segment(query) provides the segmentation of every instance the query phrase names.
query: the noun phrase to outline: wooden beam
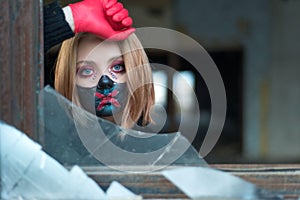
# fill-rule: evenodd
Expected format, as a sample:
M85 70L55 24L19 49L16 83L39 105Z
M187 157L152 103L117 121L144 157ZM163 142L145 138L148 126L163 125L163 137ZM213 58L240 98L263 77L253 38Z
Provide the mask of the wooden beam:
M43 85L43 78L42 74L43 64L43 45L42 8L41 1L35 0L29 0L25 1L21 0L2 0L0 3L0 25L1 29L0 34L0 64L1 68L0 79L0 119L24 132L33 138L37 138L38 122L38 93Z

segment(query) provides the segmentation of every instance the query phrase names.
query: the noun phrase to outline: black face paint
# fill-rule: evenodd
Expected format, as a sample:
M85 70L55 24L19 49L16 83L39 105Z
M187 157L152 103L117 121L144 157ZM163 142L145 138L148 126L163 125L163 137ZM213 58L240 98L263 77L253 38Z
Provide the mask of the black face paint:
M77 88L80 104L88 111L100 117L112 116L114 114L118 113L123 110L127 101L128 95L128 89L126 83L117 83L110 79L108 76L104 75L100 79L97 86L90 88L85 88L77 85Z

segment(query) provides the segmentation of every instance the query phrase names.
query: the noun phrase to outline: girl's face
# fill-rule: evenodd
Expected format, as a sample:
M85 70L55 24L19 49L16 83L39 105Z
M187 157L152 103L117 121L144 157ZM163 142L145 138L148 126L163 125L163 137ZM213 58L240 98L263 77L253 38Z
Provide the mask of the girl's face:
M113 81L117 83L122 83L126 82L126 72L121 51L117 43L110 41L106 41L104 42L99 38L92 36L89 36L82 38L78 46L77 52L76 71L76 84L82 87L89 88L93 87L97 85L101 77L105 75Z
M80 103L84 108L100 117L110 117L121 112L124 108L128 98L126 82L126 72L122 54L118 45L116 42L108 41L104 41L94 36L89 36L81 38L77 49L76 72L76 82Z

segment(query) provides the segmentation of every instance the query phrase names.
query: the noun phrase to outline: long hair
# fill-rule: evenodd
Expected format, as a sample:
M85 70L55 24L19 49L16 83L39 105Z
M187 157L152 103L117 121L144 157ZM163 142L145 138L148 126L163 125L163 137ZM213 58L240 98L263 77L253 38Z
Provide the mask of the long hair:
M152 122L150 114L150 110L154 102L155 96L151 68L146 54L140 42L135 34L132 34L125 40L117 42L122 53L126 71L127 79L127 86L129 90L129 97L121 117L120 125L125 128L131 128L142 117L142 124L145 125ZM55 89L65 97L79 106L78 97L76 90L76 85L75 81L76 77L76 68L77 48L81 38L92 34L84 33L77 34L73 37L63 42L57 60L55 72Z

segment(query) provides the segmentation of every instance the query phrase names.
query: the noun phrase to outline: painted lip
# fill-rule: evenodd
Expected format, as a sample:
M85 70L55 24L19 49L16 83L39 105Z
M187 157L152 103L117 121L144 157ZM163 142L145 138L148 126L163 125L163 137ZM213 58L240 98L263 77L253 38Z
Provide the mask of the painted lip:
M95 95L96 97L100 99L100 101L101 101L97 107L97 110L100 110L107 105L113 105L117 107L121 107L120 103L119 102L115 97L118 95L119 91L118 90L114 90L110 93L109 93L106 95L96 92Z

